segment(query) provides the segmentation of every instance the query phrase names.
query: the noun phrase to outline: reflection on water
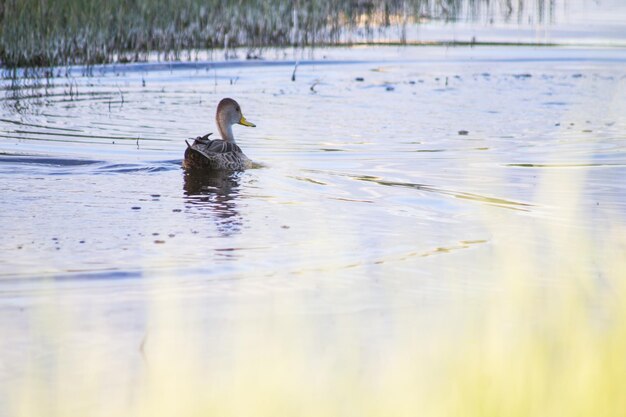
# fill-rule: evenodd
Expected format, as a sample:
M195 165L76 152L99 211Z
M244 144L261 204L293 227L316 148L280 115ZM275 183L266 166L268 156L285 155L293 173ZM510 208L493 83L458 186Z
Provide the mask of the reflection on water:
M242 226L242 219L237 207L241 172L233 172L223 171L205 172L189 169L184 171L184 194L187 209L191 212L201 213L214 222L220 234L226 237L239 232Z
M450 196L461 199L466 199L492 205L499 207L520 210L527 210L532 205L520 202L512 201L500 198L490 197L472 193L452 191L424 184L409 183L393 181L388 181L381 178L369 176L358 176L353 179L361 181L373 182L385 186L400 187L404 187L427 192L437 193Z

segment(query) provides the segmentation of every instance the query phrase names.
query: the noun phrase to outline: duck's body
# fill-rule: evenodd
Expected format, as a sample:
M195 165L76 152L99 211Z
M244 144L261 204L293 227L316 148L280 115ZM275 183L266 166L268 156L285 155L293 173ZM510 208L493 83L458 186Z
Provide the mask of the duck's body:
M222 138L213 140L207 138L212 134L208 134L202 137L197 137L192 145L187 144L187 148L184 156L183 167L187 169L194 169L206 171L225 170L243 170L250 167L252 164L251 160L244 154L239 146L235 142L234 136L232 132L232 124L240 124L246 126L255 127L255 125L249 122L243 117L240 107L237 102L229 98L222 99L218 106L216 116L216 122Z
M212 140L207 138L210 134L195 139L193 145L188 145L184 156L183 167L187 169L197 169L205 171L210 170L230 170L235 171L250 168L252 161L245 155L237 144L218 139Z

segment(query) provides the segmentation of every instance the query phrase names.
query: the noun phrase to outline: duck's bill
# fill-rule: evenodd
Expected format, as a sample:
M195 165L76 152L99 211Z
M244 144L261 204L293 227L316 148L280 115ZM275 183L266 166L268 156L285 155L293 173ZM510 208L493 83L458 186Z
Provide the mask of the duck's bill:
M250 127L256 127L256 125L246 120L245 117L242 116L239 122L239 124Z

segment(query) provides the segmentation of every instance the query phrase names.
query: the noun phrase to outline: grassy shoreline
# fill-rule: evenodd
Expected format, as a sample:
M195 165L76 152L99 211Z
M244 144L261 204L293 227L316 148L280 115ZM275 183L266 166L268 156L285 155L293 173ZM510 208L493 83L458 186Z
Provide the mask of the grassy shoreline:
M184 50L245 47L252 51L267 47L338 45L349 43L356 38L370 40L382 28L397 27L400 32L408 25L415 24L422 19L440 19L445 20L472 19L487 13L510 18L525 12L523 1L513 6L510 0L499 0L494 3L486 0L371 0L367 1L339 0L288 1L236 0L221 1L211 0L114 0L107 2L92 0L3 0L0 4L0 68L41 67L82 64L90 65L114 62L136 62L144 60L150 54L159 53L169 60L179 60ZM551 9L543 6L544 0L532 4L540 19L552 13ZM400 35L399 43L412 42Z

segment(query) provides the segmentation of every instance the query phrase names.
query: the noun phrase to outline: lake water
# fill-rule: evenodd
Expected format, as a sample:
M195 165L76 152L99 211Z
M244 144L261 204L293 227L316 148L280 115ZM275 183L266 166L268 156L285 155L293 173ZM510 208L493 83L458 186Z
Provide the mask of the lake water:
M626 50L621 48L387 47L321 49L300 56L295 78L292 51L267 53L266 60L183 63L156 63L95 67L90 77L75 67L70 77L20 81L17 86L3 79L0 112L0 318L3 360L0 383L22 375L25 358L45 361L54 355L49 349L86 349L88 344L135 353L147 326L146 299L155 295L176 297L199 313L195 324L211 334L231 319L229 308L237 304L251 321L261 311L274 311L277 299L291 298L303 301L289 311L319 316L326 326L339 314L354 314L371 322L374 340L390 332L386 314L392 306L431 311L462 295L467 301L498 288L491 273L494 253L509 240L525 239L540 260L567 262L568 247L558 248L562 258L541 257L556 250L541 238L543 228L558 223L574 237L582 233L594 240L609 234L612 220L626 217ZM239 173L190 178L180 167L186 140L215 130L215 106L222 97L234 97L257 128L234 127L236 139L247 155L262 166ZM33 342L47 332L36 328L60 314L79 321L71 342L51 337L43 344ZM103 341L98 325L105 322L115 341ZM551 281L549 276L528 276L528 281L543 285ZM576 177L576 188L558 185ZM574 200L578 217L569 216Z
M274 277L326 272L351 275L431 274L422 256L443 249L441 259L486 251L493 242L477 220L486 207L495 208L502 218L559 216L557 208L538 199L536 186L546 171L572 172L588 166L581 204L592 209L586 217L591 227L606 215L624 215L625 127L626 52L620 49L388 48L315 50L314 59L301 61L292 82L293 64L288 61L136 65L96 68L94 76L22 81L24 85L11 91L6 81L2 107L0 150L2 249L0 255L3 283L33 277L77 280L114 277L140 278L158 274L192 277ZM257 128L235 127L238 143L261 168L219 177L198 178L186 176L180 165L186 139L213 131L215 106L222 97L234 97Z

